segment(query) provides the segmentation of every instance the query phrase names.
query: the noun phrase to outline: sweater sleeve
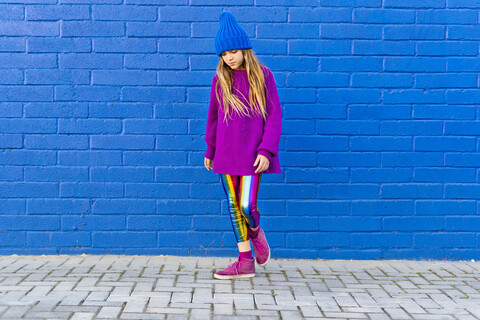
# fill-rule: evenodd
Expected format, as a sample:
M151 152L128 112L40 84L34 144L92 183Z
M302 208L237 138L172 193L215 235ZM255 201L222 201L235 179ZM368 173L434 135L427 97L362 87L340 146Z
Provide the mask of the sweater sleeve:
M282 124L282 111L274 77L271 71L267 68L267 74L265 78L266 88L266 105L267 117L264 126L262 140L257 149L257 153L264 155L271 161L273 157L278 155L280 138L281 138Z
M216 97L215 90L216 84L218 77L216 74L213 78L211 87L210 96L210 100L208 114L205 137L204 139L207 144L207 149L205 154L205 158L212 160L214 159L216 143L216 134L218 115L218 102Z

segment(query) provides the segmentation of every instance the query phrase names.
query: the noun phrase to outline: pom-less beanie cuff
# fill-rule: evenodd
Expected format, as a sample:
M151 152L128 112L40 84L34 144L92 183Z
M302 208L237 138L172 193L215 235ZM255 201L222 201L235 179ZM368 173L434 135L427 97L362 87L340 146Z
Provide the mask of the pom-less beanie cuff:
M225 40L221 41L220 41L216 49L218 55L221 55L222 52L235 49L245 49L250 48L252 47L248 37L246 36L239 36L241 37L223 39Z
M215 45L216 53L220 56L222 52L235 49L243 49L252 48L251 43L245 31L238 23L231 12L225 11L220 16L219 21L219 28L216 34L215 39Z

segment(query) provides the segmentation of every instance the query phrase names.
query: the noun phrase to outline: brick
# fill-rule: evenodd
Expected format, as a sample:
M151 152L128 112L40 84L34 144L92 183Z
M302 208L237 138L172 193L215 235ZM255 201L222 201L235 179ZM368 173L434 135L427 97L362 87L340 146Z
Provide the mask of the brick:
M264 175L259 194L259 208L274 257L322 259L471 259L479 254L477 224L479 124L476 106L479 100L478 13L480 1L340 0L257 0L169 0L0 0L0 179L2 227L0 254L116 254L233 256L237 254L227 202L218 174L204 170L204 135L210 83L220 59L215 53L214 38L220 13L229 6L249 37L258 60L273 71L282 108L283 121L279 157L284 172L278 175ZM122 279L115 259L109 261L116 271L107 274L96 292L93 279L82 280L79 296L60 299L63 291L55 290L46 296L45 289L53 285L49 278L35 293L46 301L17 300L18 312L0 308L6 318L91 318L93 313L106 318L116 318L120 307L128 304L124 317L149 317L156 312L165 314L164 318L187 317L306 317L345 317L335 299L316 302L329 288L351 288L352 296L365 304L344 306L348 318L403 317L402 308L394 301L381 302L391 313L370 306L368 295L380 300L404 291L425 299L424 294L437 294L417 305L406 299L407 312L432 318L442 316L437 303L474 301L476 287L451 287L471 280L471 270L449 284L437 284L450 273L440 269L437 276L392 277L380 287L374 278L393 273L388 265L359 274L349 273L345 263L330 268L284 262L284 273L261 267L256 272L263 277L226 284L212 279L212 269L226 266L228 258L206 268L191 266L198 262L182 258L188 273L156 263L135 286L131 279L140 274L141 259L137 258ZM300 299L279 298L276 306L268 296L275 289L292 293ZM14 285L23 277L0 276L4 285ZM444 315L450 317L470 314L464 308ZM77 275L89 268L74 259ZM152 293L175 293L173 302ZM18 298L15 293L4 295L9 303ZM214 301L213 293L232 295ZM238 300L243 293L262 296ZM55 278L65 276L65 267L55 273ZM128 292L136 299L119 299ZM458 290L471 297L463 300ZM108 291L114 298L103 301ZM194 294L191 302L181 298Z

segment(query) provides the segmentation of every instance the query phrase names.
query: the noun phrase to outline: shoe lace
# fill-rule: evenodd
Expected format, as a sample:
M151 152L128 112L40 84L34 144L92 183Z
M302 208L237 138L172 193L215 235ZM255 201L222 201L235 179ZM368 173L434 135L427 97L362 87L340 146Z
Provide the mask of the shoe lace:
M239 265L240 261L238 260L236 261L235 262L230 264L227 269L233 270L237 275L239 272Z

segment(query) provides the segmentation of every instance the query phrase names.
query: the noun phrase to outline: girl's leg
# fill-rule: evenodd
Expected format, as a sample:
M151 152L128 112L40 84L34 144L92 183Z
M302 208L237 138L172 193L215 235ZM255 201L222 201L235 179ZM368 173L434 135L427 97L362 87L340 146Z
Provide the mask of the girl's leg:
M242 252L251 250L250 247L250 243L248 239L247 226L244 216L241 211L238 199L241 190L240 187L240 180L241 176L236 175L220 174L221 179L223 187L227 197L228 202L228 209L229 211L233 229L236 240L239 247L239 251Z
M250 240L253 245L255 252L255 258L259 266L265 266L268 262L270 258L270 248L264 233L260 226L260 213L257 207L257 200L259 187L261 179L261 173L256 175L242 176L240 178L240 208L247 222L248 229L247 233Z
M261 173L254 175L240 176L240 209L242 213L246 220L248 228L256 230L259 226L260 222L260 213L257 207L257 200L260 183L262 175Z
M227 195L229 211L234 232L240 253L238 260L226 268L215 273L214 277L218 279L230 279L251 277L255 277L255 261L253 258L248 235L246 222L239 205L238 198L240 182L240 176L224 174L220 174L225 193Z

